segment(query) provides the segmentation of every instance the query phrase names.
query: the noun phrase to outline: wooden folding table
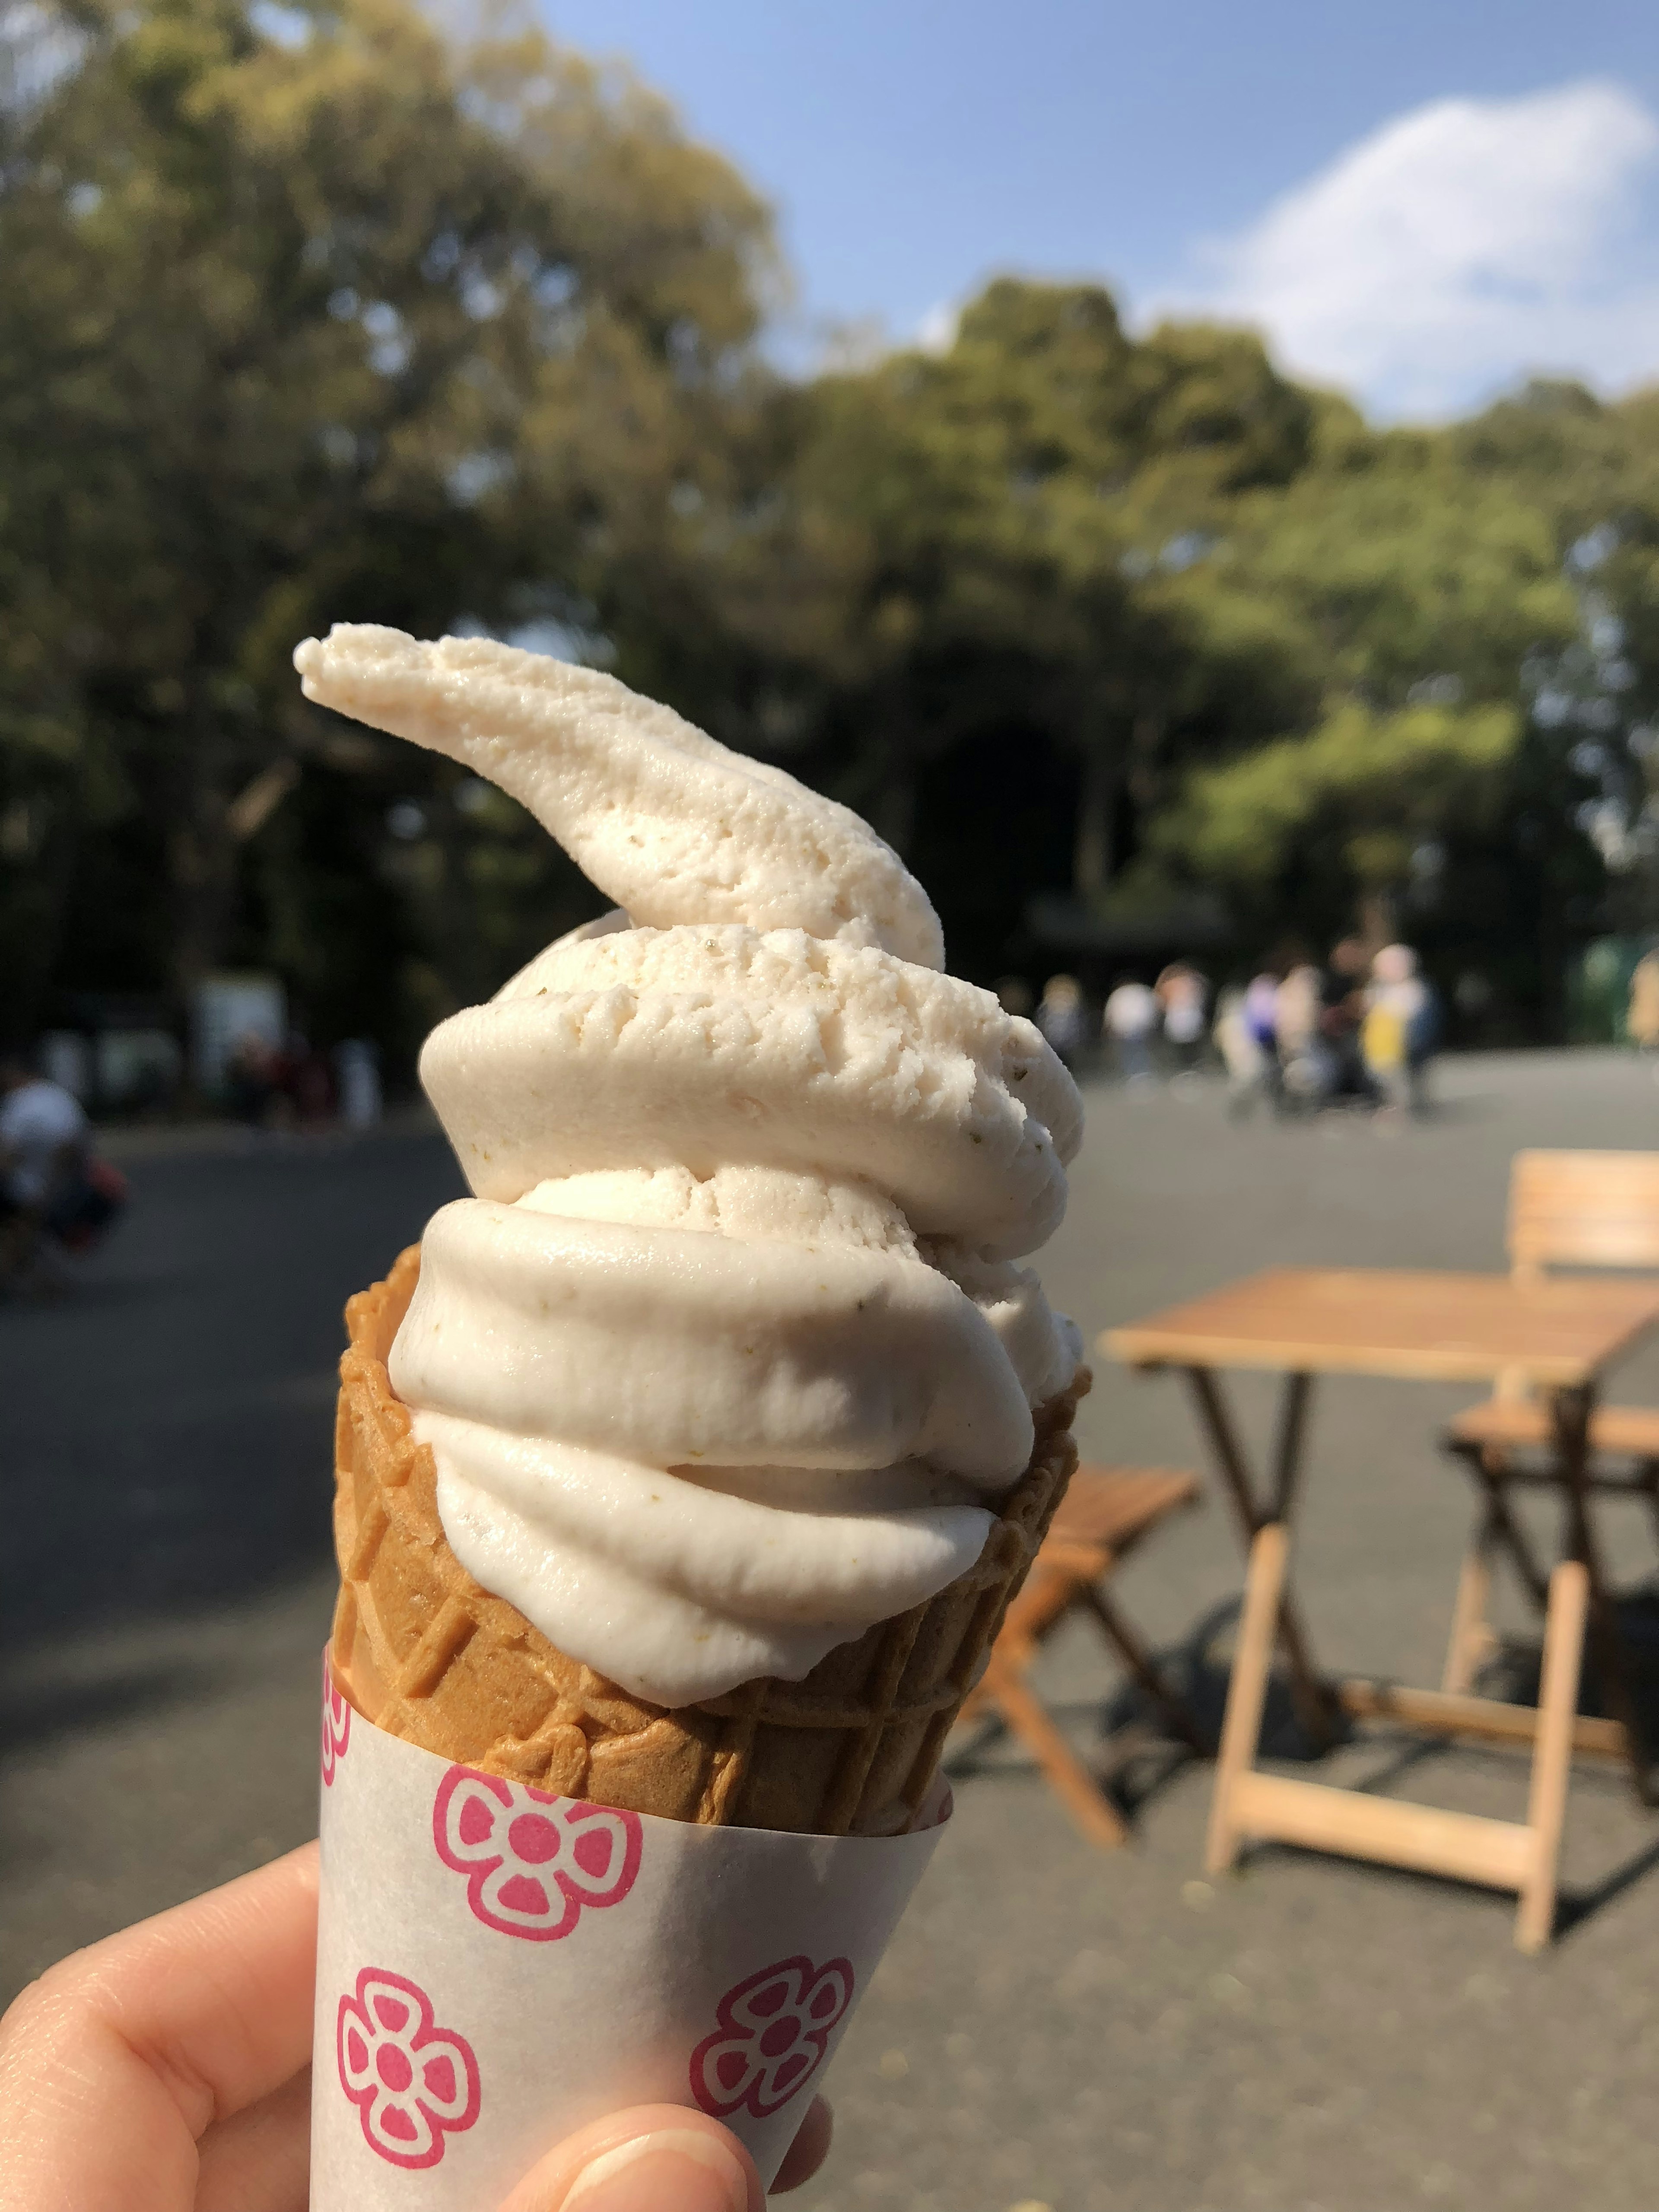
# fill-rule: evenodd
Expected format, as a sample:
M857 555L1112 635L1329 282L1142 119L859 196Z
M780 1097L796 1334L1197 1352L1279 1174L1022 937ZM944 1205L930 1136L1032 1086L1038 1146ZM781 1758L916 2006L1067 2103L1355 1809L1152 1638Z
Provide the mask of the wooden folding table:
M1269 1838L1460 1877L1519 1893L1516 1942L1525 1951L1540 1948L1551 1933L1570 1760L1575 1750L1623 1757L1645 1799L1650 1770L1615 1613L1607 1589L1589 1513L1586 1434L1600 1377L1659 1322L1659 1285L1621 1281L1394 1270L1275 1268L1102 1336L1101 1348L1134 1368L1183 1370L1249 1553L1249 1577L1216 1778L1207 1857L1212 1871L1231 1867L1245 1837ZM1493 1385L1500 1376L1522 1376L1550 1406L1554 1468L1567 1512L1564 1556L1550 1580L1540 1702L1535 1710L1448 1691L1411 1690L1357 1677L1329 1684L1317 1670L1287 1577L1287 1543L1301 1481L1306 1418L1314 1376L1325 1372ZM1334 1740L1340 1715L1397 1718L1421 1729L1534 1745L1527 1820L1498 1821L1264 1774L1255 1767L1274 1634L1284 1652L1298 1711L1317 1741ZM1217 1374L1222 1368L1266 1370L1285 1377L1269 1483L1253 1475ZM1587 1616L1610 1718L1578 1718L1575 1708Z

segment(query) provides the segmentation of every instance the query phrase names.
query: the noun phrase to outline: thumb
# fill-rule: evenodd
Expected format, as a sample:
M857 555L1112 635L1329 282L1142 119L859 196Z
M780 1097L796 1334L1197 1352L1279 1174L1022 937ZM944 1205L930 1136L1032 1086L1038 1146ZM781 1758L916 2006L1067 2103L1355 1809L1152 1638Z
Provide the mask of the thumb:
M729 2130L697 2111L673 2105L641 2106L595 2122L562 2142L526 2175L500 2209L500 2212L764 2212L765 2197L750 2155Z

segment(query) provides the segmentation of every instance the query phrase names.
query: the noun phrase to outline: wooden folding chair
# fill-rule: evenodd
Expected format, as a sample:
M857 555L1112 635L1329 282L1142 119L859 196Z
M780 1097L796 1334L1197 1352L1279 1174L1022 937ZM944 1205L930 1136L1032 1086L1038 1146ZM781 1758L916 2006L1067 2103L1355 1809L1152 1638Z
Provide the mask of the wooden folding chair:
M1545 1947L1553 1931L1571 1761L1576 1748L1607 1747L1609 1723L1575 1718L1589 1586L1584 1564L1571 1559L1556 1565L1548 1587L1540 1696L1535 1713L1483 1700L1352 1682L1342 1686L1342 1702L1355 1715L1396 1718L1441 1730L1532 1742L1533 1755L1526 1820L1497 1820L1262 1772L1255 1765L1285 1578L1288 1533L1282 1522L1261 1527L1255 1538L1219 1751L1206 1844L1206 1870L1217 1875L1231 1870L1247 1837L1255 1836L1445 1875L1517 1893L1516 1948L1531 1954Z
M1091 1614L1133 1676L1176 1735L1201 1755L1209 1755L1202 1731L1185 1703L1163 1679L1145 1644L1100 1586L1146 1535L1173 1513L1193 1506L1199 1494L1198 1478L1188 1472L1164 1469L1079 1468L1023 1589L1011 1606L981 1677L962 1709L964 1721L992 1708L1027 1747L1086 1838L1109 1848L1127 1840L1126 1824L1042 1703L1027 1677L1042 1644L1071 1613L1080 1609Z
M1468 1467L1480 1493L1479 1517L1460 1580L1443 1681L1446 1692L1464 1694L1498 1644L1487 1617L1492 1563L1506 1556L1536 1611L1546 1611L1549 1582L1514 1510L1514 1492L1527 1487L1560 1490L1560 1478L1549 1456L1553 1438L1551 1409L1517 1378L1504 1378L1490 1398L1455 1416L1445 1435L1446 1446ZM1507 1242L1512 1276L1519 1282L1541 1282L1553 1267L1659 1272L1659 1152L1526 1151L1514 1157L1510 1188ZM1659 1531L1659 1407L1595 1407L1589 1419L1584 1487L1644 1498Z

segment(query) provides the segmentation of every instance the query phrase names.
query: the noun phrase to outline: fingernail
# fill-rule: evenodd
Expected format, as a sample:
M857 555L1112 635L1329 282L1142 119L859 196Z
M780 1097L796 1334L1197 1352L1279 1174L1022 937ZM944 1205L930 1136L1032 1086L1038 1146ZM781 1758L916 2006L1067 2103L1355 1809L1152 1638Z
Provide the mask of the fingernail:
M561 2212L747 2212L749 2196L746 2175L735 2156L717 2137L693 2130L666 2130L640 2137L605 2154L583 2170L564 2199Z

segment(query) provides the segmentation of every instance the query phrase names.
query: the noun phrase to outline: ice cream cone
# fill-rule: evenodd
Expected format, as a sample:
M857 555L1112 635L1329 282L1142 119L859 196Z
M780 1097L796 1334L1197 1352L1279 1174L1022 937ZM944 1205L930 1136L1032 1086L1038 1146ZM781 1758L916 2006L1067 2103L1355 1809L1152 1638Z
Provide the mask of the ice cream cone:
M419 1249L409 1249L382 1282L349 1301L337 1430L336 1538L343 1583L331 1643L334 1679L356 1710L378 1728L459 1763L567 1796L695 1823L830 1834L887 1835L908 1830L928 1796L948 1731L1037 1549L1077 1460L1070 1424L1088 1371L1038 1411L1031 1461L1003 1506L976 1564L934 1596L835 1649L799 1683L764 1678L695 1705L670 1709L644 1702L558 1650L512 1605L482 1589L454 1557L438 1515L434 1455L411 1436L410 1414L392 1391L386 1360L419 1277Z

